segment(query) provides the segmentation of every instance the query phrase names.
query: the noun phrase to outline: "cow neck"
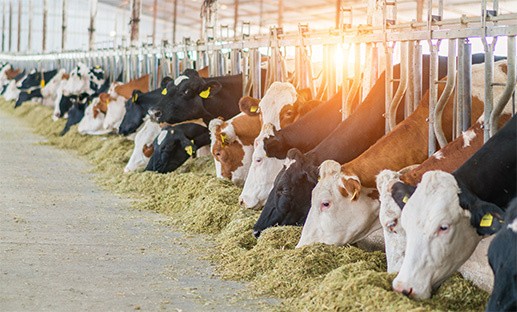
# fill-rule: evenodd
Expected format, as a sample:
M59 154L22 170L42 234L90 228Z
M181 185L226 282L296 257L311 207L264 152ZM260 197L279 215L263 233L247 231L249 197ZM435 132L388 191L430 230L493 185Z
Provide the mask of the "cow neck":
M205 128L207 128L207 126L205 122L204 123L203 118L199 118L197 119L193 119L171 124L171 123L164 122L160 123L160 127L163 128L167 126L175 126L185 124L196 124L201 126Z

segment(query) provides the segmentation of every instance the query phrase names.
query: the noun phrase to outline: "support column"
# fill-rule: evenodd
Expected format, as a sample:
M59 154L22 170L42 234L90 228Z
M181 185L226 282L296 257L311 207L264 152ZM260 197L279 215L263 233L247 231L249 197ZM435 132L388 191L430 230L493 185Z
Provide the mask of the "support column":
M141 0L132 0L131 3L131 18L130 22L131 26L130 39L130 45L135 47L138 43L139 37L139 26L141 10Z
M159 0L154 0L153 7L153 16L152 35L152 44L154 48L156 45L156 33L157 19L158 1Z
M234 23L233 27L234 37L235 39L237 36L237 29L239 17L239 0L234 0Z
M48 0L43 0L43 17L42 36L42 52L46 52L47 47L46 45L47 25L48 5Z
M18 18L17 29L18 33L17 38L17 52L20 52L21 48L21 25L22 7L22 0L18 0Z
M335 28L338 29L340 28L340 24L341 8L341 0L336 0L336 4L335 21Z
M90 25L88 29L89 35L89 49L90 51L94 50L95 42L95 20L97 12L97 0L90 0Z
M279 28L283 27L283 12L284 8L283 4L283 0L278 0L278 26Z
M66 46L67 34L67 0L62 0L62 24L61 43L61 50L64 51Z
M177 10L178 0L173 0L173 28L172 41L172 45L174 45L176 41L177 22Z
M9 5L9 26L8 24L9 30L9 38L8 49L11 53L12 49L12 22L13 4L13 0L10 0Z
M28 27L28 38L27 49L30 53L32 50L32 27L33 13L32 0L29 0L29 8Z

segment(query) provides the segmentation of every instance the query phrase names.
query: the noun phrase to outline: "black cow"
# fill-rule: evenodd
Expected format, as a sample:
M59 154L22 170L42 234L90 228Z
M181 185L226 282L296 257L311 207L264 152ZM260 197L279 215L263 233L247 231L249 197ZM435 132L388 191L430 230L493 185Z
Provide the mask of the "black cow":
M57 73L57 69L53 70L52 70L41 73L42 72L31 72L22 82L20 87L19 88L20 90L25 91L32 88L40 87L43 79L46 82L50 81Z
M316 184L310 179L303 181L297 179L297 183L292 183L296 176L307 177L317 174L318 166L327 159L331 159L343 164L358 156L384 135L384 128L385 78L382 74L363 102L349 118L344 121L324 140L312 150L308 152L303 156L296 156L303 159L299 165L294 164L288 169L282 169L277 178L260 217L254 228L254 234L257 238L263 230L277 224L294 225L304 223L311 205L311 192ZM283 148L290 145L284 138L289 138L289 142L300 142L300 138L311 140L311 135L317 131L298 126L298 135L285 130L295 125L300 121L279 131L280 137L278 141L273 143L276 139L272 139L264 144L267 154L271 151L268 147L275 145L274 157L281 157ZM428 91L429 55L423 55L423 77L422 92ZM447 71L447 57L439 57L439 79L443 78ZM484 54L475 54L472 62L484 62ZM404 105L403 101L399 106L397 120L401 120ZM286 222L284 218L292 219L295 215L300 217L293 223ZM397 64L394 68L394 77L398 77L400 68ZM305 190L307 185L313 185L308 194L302 194ZM296 204L290 202L284 199L297 197ZM322 119L319 123L326 123ZM289 136L284 136L287 132Z
M66 96L62 95L61 100L60 98L59 109L60 113L58 117L64 117L66 113L70 112L69 111L72 107L74 103L78 102L83 103L87 98L88 100L89 94L87 93L83 93L79 95L74 95Z
M87 98L86 98L82 100L82 102L72 98L72 100L73 104L71 109L68 112L68 118L64 128L60 133L61 136L65 135L70 129L73 125L77 124L81 121L84 116L86 107L88 105Z
M134 90L130 99L126 101L125 108L126 108L126 112L122 121L119 127L119 133L126 136L135 132L141 126L148 111L151 106L159 101L162 96L162 91L173 78L165 77L161 82L160 88L144 93L139 90Z
M40 88L36 88L36 89L24 91L21 91L17 100L15 104L15 108L19 107L20 106L25 102L29 101L35 98L42 98L41 90Z
M186 69L175 81L171 81L163 91L163 95L158 103L152 106L149 111L150 116L159 122L165 122L173 124L184 121L202 118L207 125L211 119L218 117L223 117L226 121L240 112L238 102L242 95L243 86L242 75L236 75L204 79L200 77L197 71L190 69Z
M198 124L192 123L185 123L177 125L164 127L154 142L153 147L154 151L145 170L148 171L155 171L161 173L166 173L174 171L186 161L190 157L195 157L196 150L201 147L210 144L210 136L207 128Z
M505 222L502 229L498 233L491 243L488 252L488 260L494 274L494 286L485 311L517 311L517 197L510 204L505 217Z

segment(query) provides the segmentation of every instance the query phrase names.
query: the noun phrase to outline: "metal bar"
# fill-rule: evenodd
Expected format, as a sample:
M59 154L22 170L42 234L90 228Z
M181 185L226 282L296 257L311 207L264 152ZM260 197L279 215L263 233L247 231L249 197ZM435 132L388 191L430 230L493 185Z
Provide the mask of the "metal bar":
M414 85L415 76L414 59L415 55L414 50L415 46L414 42L409 42L408 47L408 59L407 63L408 63L407 77L408 81L404 99L405 100L404 115L406 119L413 111L414 103L413 105L414 97L414 91L415 83Z
M438 95L438 87L436 83L438 79L438 56L439 44L431 44L430 69L430 77L429 81L430 85L429 92L429 116L428 121L429 125L428 138L428 155L431 156L436 150L436 145L434 131L434 113Z
M237 36L237 31L239 16L239 0L234 0L234 23L233 27L234 37L235 39Z
M68 0L62 0L62 23L61 42L61 51L64 51L66 46L67 36L67 6Z
M400 64L400 80L399 85L396 92L391 101L387 117L389 126L391 131L396 125L396 120L397 110L399 105L403 98L407 88L408 82L408 42L406 41L400 43L400 53L401 57Z
M42 52L46 52L46 47L47 29L47 25L48 5L48 0L43 0L43 17L42 36Z
M17 29L18 33L17 38L17 52L20 52L21 50L21 36L22 34L21 29L21 25L22 7L22 1L20 0L18 0L18 12Z
M158 0L154 0L153 4L153 8L152 27L152 45L153 47L156 46L156 34L157 18L158 4Z
M252 79L253 85L252 96L259 99L262 97L261 94L262 87L261 70L261 57L260 53L258 49L250 49L250 55L252 74Z
M2 22L2 52L5 52L5 43L6 35L5 24L6 3L7 2L3 1Z
M497 102L494 107L490 117L490 136L492 136L496 133L498 129L498 125L499 117L507 103L509 102L510 98L514 92L516 83L516 36L508 37L507 48L507 78L505 88L502 94Z
M446 85L436 105L434 112L434 129L435 135L440 146L441 149L448 143L443 130L442 121L442 115L446 104L451 96L452 96L456 81L456 40L449 40L448 47L448 57L447 78Z
M95 45L95 20L97 12L97 0L90 0L90 22L88 30L89 34L89 50L91 51L94 49Z
M422 47L419 42L415 42L414 55L413 61L414 61L413 65L414 69L414 78L411 83L412 83L414 87L413 108L413 112L417 108L422 98L422 72L423 74L422 67Z
M136 46L138 45L139 37L139 26L142 3L141 0L131 0L131 18L130 23L131 27L130 38L130 45L132 46Z
M173 46L176 42L177 26L177 12L178 0L173 0L173 27L172 42Z
M283 27L283 13L284 9L283 0L278 0L278 27Z
M347 47L343 47L343 53L342 58L343 56L342 81L342 105L341 110L342 116L342 120L345 120L350 114L350 110L348 102L348 96L350 91L349 78L349 69L348 71L349 64L348 59L350 48L349 44L345 46Z
M393 48L387 44L385 47L385 62L386 66L385 75L385 112L386 117L385 128L385 132L387 133L391 130L388 116L393 96L393 59L392 61L393 55Z
M463 114L463 110L465 98L465 84L464 82L466 73L465 72L465 44L467 44L467 39L459 39L458 46L458 72L457 76L456 97L454 111L454 134L453 138L457 138L461 134L463 121L462 120Z
M471 44L467 40L464 46L464 51L463 55L464 61L464 81L463 79L464 86L463 97L464 99L462 111L463 112L462 123L462 131L466 131L471 125L472 96L472 83L471 79L472 75L472 48Z
M32 0L29 0L29 7L28 26L28 33L27 51L31 52L32 50L32 27L33 13Z
M12 24L13 6L13 0L10 0L9 3L9 26L8 24L9 30L9 46L8 51L12 51L12 40L13 42L12 35L13 37L12 30Z
M336 29L340 29L341 27L340 28L341 22L340 24L341 6L341 0L336 0L335 18L335 27Z

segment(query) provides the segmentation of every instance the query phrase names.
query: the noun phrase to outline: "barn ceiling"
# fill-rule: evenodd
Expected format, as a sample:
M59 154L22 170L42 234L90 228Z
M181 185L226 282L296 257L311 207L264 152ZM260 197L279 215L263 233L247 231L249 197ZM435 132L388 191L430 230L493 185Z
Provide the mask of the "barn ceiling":
M237 29L239 34L242 21L248 21L252 24L252 34L265 33L270 26L278 25L279 19L279 2L283 4L283 26L286 31L295 30L299 23L309 23L310 29L326 29L332 27L335 22L336 0L218 0L218 11L219 25L228 25L231 35L233 30L235 5L238 1L238 8L239 21ZM198 38L201 27L201 20L200 13L203 0L178 0L177 23L178 37L187 34L193 38ZM481 9L480 0L445 0L444 5L444 18L451 18L459 17L464 14L468 16L479 16ZM156 1L158 18L170 22L172 27L174 0L141 0L143 13L152 16L155 2ZM398 0L397 5L397 16L399 21L410 21L416 18L416 0ZM353 8L354 24L364 24L366 17L366 6L368 1L362 0L345 0L346 5ZM499 0L500 13L517 13L517 0ZM100 0L98 1L129 10L130 0ZM433 1L437 7L438 1Z

